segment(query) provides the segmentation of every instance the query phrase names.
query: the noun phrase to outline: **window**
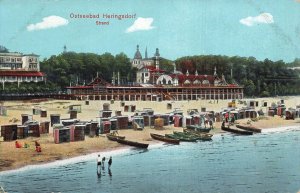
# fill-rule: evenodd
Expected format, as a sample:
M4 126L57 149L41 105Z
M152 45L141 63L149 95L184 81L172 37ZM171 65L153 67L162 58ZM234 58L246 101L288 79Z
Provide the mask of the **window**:
M148 73L145 73L145 77L148 77Z

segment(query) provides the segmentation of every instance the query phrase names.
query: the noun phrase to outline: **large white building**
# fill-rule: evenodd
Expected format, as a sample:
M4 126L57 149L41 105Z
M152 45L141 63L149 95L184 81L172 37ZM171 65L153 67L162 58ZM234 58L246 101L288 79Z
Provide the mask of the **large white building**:
M41 72L40 73L40 69L39 56L34 54L26 54L26 55L19 53L13 52L9 52L11 53L0 53L0 82L37 82L44 81L45 79L45 74Z

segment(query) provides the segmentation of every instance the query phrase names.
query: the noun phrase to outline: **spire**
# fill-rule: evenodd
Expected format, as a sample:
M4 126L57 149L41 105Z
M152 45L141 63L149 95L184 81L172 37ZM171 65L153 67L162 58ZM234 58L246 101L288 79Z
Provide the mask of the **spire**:
M173 72L175 75L176 71L176 65L174 61L173 63Z
M117 73L118 79L118 85L120 85L120 72L118 70L118 75Z
M160 58L159 50L157 47L156 50L154 57L155 56L156 65L156 69L159 69L159 56Z
M145 59L148 59L147 48L146 46L145 55Z
M142 59L142 56L139 50L139 45L137 45L137 49L134 56L134 59Z
M216 67L215 65L214 72L214 76L217 76Z
M155 56L159 57L160 56L159 51L159 50L160 49L156 48Z
M189 71L187 69L186 76L189 76Z
M65 44L63 48L63 53L66 53L67 52L67 48Z
M198 73L196 69L195 75L198 76Z

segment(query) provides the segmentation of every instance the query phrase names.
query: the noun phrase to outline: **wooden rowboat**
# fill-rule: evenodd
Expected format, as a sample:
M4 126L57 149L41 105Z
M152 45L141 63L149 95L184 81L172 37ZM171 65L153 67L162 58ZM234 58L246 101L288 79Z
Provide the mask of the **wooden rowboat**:
M236 125L236 127L244 130L255 132L261 133L261 129L257 128L253 126L238 125Z
M187 129L184 129L183 132L188 134L191 135L198 137L199 140L206 141L212 140L213 134L206 133L200 132L195 131Z
M140 142L131 141L119 138L116 138L116 141L119 143L127 145L132 146L139 148L146 148L144 149L148 148L149 144L140 143Z
M220 128L225 131L231 132L236 134L245 135L253 135L253 132L240 129L231 127L227 127L223 126Z
M125 136L119 136L111 134L108 134L106 135L109 140L113 141L117 141L117 139L125 139Z
M172 134L166 134L164 135L170 138L177 139L181 141L190 142L196 142L197 140L198 139L194 137L184 136L186 135Z
M166 136L156 134L152 133L150 133L151 137L154 139L169 143L175 144L179 144L180 142L180 140L171 138Z
M200 132L204 132L207 133L212 129L208 127L203 127L199 125L187 125L186 128L192 130Z

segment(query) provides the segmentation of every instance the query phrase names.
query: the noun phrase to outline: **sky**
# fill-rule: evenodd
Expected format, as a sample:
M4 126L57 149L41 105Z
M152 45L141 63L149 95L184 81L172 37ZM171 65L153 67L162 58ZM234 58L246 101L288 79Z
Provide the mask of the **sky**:
M203 55L220 55L248 57L252 56L260 60L267 58L274 61L281 60L288 62L300 57L300 0L251 0L126 0L6 0L0 0L0 44L6 47L13 52L20 52L25 54L34 53L40 55L41 59L60 54L65 44L68 51L96 53L101 54L109 52L114 55L123 52L132 59L138 44L143 57L147 46L148 56L153 56L156 48L159 48L161 56L173 60L182 56ZM103 14L111 15L115 14L128 18L103 18ZM99 14L99 18L77 18L91 14L95 16Z

